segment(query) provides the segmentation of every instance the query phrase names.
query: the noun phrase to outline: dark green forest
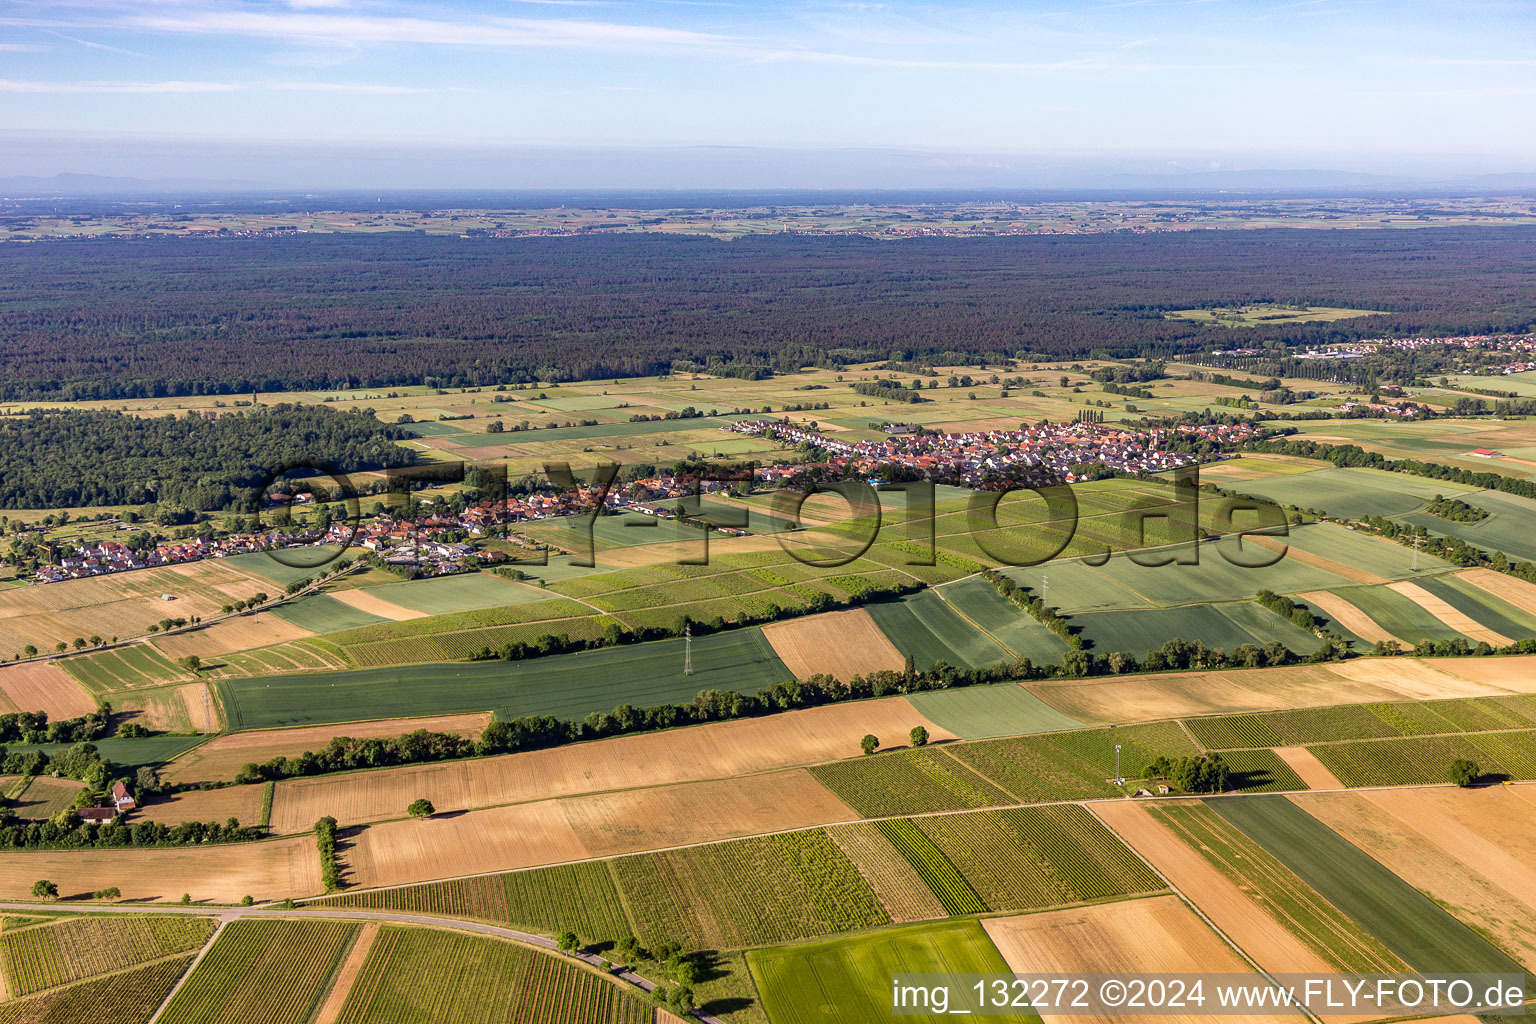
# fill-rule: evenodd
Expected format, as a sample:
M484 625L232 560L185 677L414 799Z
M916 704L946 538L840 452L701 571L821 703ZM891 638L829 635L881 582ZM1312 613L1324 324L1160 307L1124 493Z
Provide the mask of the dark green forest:
M293 467L334 468L343 472L407 465L415 454L391 441L407 436L398 427L377 422L370 410L337 411L329 407L283 404L221 415L205 413L147 418L106 411L55 410L0 420L0 508L41 508L160 503L200 510L251 508L256 492L272 474Z
M1380 333L1465 332L1526 327L1536 321L1536 230L1520 227L1362 231L1274 230L890 240L783 235L721 240L652 236L468 239L406 234L213 239L97 239L0 246L0 400L113 398L426 383L444 386L655 374L680 365L714 366L745 375L806 365L892 359L973 363L1026 353L1042 357L1143 356L1276 339L1312 343ZM1356 323L1230 328L1163 318L1168 309L1259 300L1389 310Z

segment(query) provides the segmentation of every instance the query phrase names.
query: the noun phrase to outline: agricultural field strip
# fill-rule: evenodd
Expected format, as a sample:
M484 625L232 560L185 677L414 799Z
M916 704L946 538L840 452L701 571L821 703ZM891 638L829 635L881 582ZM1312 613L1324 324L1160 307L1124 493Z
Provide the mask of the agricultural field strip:
M961 778L973 774L1014 801L944 809L949 812L973 810L979 807L1035 806L1054 803L1075 802L1069 799L1027 800L1008 788L1007 781L988 775L985 764L957 757L951 751L992 744L1008 739L1068 737L1076 735L1108 733L1101 729L1071 729L1022 734L1016 737L990 737L955 740L925 749L941 759L944 767ZM1168 720L1141 724L1149 726L1176 724L1199 745L1209 750L1264 750L1284 746L1305 745L1309 747L1409 739L1421 734L1392 732L1385 735L1340 738L1331 740L1299 739L1277 736L1267 742L1248 745L1210 745L1202 740L1198 726L1192 733L1189 728L1192 723L1197 723L1293 714L1304 712L1362 711L1367 705L1339 705L1291 712L1287 711ZM843 758L835 761L786 764L754 771L593 790L561 795L554 799L571 800L610 794L663 789L700 782L768 775L805 768L846 766L851 768L866 763L858 759ZM1532 721L1522 725L1514 724L1488 729L1447 729L1442 735L1465 736L1485 734L1522 733L1536 729L1536 697L1531 697ZM464 764L461 760L423 765L375 768L315 777L322 779L332 779L369 772L388 772ZM521 799L492 804L477 804L468 809L478 810L511 807L539 802L549 798L546 794L531 794ZM917 811L905 814L893 811L889 814L871 814L857 820L874 820L937 812ZM1470 705L1494 698L1462 698L1439 703L1449 706ZM916 755L918 750L890 752L887 756ZM383 818L376 821L398 820L405 817L403 810L397 818ZM1415 702L1400 702L1413 707Z
M145 914L137 917L101 918L85 916L47 919L19 928L6 930L0 938L0 963L4 966L6 990L11 998L30 995L87 980L114 975L157 962L181 957L209 945L216 931L216 923L206 916L173 918L163 915Z

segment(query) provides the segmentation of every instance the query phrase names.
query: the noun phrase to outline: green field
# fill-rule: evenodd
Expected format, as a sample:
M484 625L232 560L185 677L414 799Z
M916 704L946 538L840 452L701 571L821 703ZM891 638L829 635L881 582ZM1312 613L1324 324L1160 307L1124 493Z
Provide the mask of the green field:
M1477 622L1513 640L1536 637L1536 618L1480 588L1454 575L1449 574L1419 580L1419 585Z
M1305 473L1267 477L1257 480L1235 481L1224 485L1228 490L1270 499L1277 503L1322 511L1329 515L1358 519L1366 515L1397 516L1415 512L1437 495L1458 496L1478 489L1471 486L1419 477L1409 474L1362 468L1343 468L1329 467Z
M668 940L680 941L688 948L728 949L761 945L848 931L889 923L890 917L853 863L823 830L818 829L622 858L612 861L613 874L634 920L637 937L649 947Z
M1145 652L1159 648L1170 638L1181 637L1191 642L1197 639L1229 653L1242 644L1260 645L1274 639L1298 654L1309 654L1322 645L1322 640L1253 602L1241 601L1220 604L1194 605L1178 608L1082 613L1071 617L1070 622L1098 652L1124 651L1140 658Z
M430 929L387 926L381 928L339 1015L338 1024L397 1024L408 1021L430 1021L434 1024L489 1024L493 1022L537 1022L541 1024L653 1024L654 1010L638 993L619 982L556 956L494 939Z
M1406 965L1253 840L1201 802L1153 805L1152 813L1229 880L1250 894L1259 908L1338 971L1391 973L1405 971Z
M936 724L966 739L986 738L1082 728L1084 724L1055 710L1022 686L1008 683L912 693L907 698L919 711Z
M102 694L119 690L153 686L187 677L188 673L174 664L150 644L137 643L129 646L62 659L58 662L59 666L93 693Z
M912 656L919 670L925 670L940 662L961 668L974 669L1013 662L1007 652L976 629L933 592L924 590L895 601L880 602L869 605L867 610L881 630L903 654Z
M327 594L309 594L296 601L285 602L272 610L272 614L284 620L317 633L328 633L370 625L387 621L382 617L361 610L346 604Z
M168 1004L159 1019L164 1024L240 1024L251 1020L266 1024L302 1024L311 1017L348 945L353 941L359 926L351 923L283 920L237 920L226 925L212 947Z
M51 990L32 997L0 1002L0 1024L94 1024L99 1021L114 1024L147 1024L190 964L192 957L188 955L160 960L116 974Z
M256 552L233 555L223 560L224 564L242 571L265 577L285 587L291 583L302 579L311 578L334 569L337 561L337 549L331 546L284 550L275 556L266 552ZM283 562L297 563L289 566Z
M160 767L185 751L206 741L208 737L199 735L156 735L138 739L109 737L92 741L101 757L124 769L129 774L144 765ZM41 744L10 744L5 747L8 752L21 752L37 750L53 755L67 750L72 744L61 743Z
M213 922L209 918L161 916L116 916L76 917L0 934L0 960L10 996L20 996L98 975L106 974L175 953L195 950L202 946L213 932Z
M1028 658L1033 664L1060 664L1067 649L1065 641L1026 612L1003 597L991 583L984 579L973 577L943 587L939 593L961 616L979 628L1014 658Z
M892 980L898 974L968 973L975 974L1012 974L1010 969L981 927L975 920L887 929L867 935L749 952L746 957L771 1024L864 1024L891 1018ZM1004 1024L1039 1021L1033 1013L990 1016L986 1019ZM953 1016L936 1013L903 1016L899 1019L935 1024Z
M1174 310L1163 313L1165 318L1229 327L1269 327L1314 322L1330 322L1338 320L1379 315L1381 311L1319 306L1293 306L1270 303L1259 303L1227 307L1212 307Z
M1496 491L1480 491L1470 494L1458 494L1461 500L1491 512L1487 518L1471 523L1456 522L1426 513L1410 514L1401 517L1402 521L1423 527L1435 534L1454 537L1490 551L1501 551L1515 559L1536 559L1536 500Z
M814 766L810 770L819 781L864 816L869 817L997 806L1016 802L1010 795L938 748L924 747Z
M434 578L389 584L370 589L371 594L399 606L431 615L438 615L525 603L547 599L549 595L534 587L526 586L486 573L473 572Z
M683 674L683 640L667 640L510 662L506 661L416 665L393 668L220 680L216 682L232 728L248 729L489 710L505 719L537 714L576 719L626 703L639 707L689 700L704 688L749 692L787 680L791 676L757 629L743 629L693 639L693 675Z
M1453 972L1521 973L1521 966L1424 895L1284 797L1217 798L1204 803L1292 871L1309 886L1417 972Z
M1447 782L1451 763L1462 758L1476 762L1486 778L1536 779L1536 731L1525 730L1508 732L1418 736L1321 744L1307 748L1346 786L1428 785Z
M1141 778L1148 764L1159 755L1174 757L1193 755L1197 749L1175 722L989 740L952 746L954 756L1009 793L1015 802L1028 803L1121 795L1119 790L1108 780L1114 777L1117 743L1120 747L1120 769L1127 779Z

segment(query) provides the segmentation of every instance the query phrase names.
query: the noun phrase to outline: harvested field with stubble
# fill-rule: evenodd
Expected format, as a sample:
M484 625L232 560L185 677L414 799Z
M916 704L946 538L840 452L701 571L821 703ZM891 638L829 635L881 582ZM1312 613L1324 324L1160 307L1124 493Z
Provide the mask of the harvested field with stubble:
M1315 591L1297 595L1299 600L1310 603L1335 620L1340 627L1371 643L1384 642L1395 642L1406 651L1414 645L1405 642L1382 627L1366 613L1341 596L1327 591Z
M339 589L328 591L331 597L355 609L393 621L401 621L428 617L428 613L400 606L376 596L366 589Z
M901 671L905 659L863 608L801 617L768 624L761 629L779 657L797 678L803 679L816 674L828 674L846 683L855 676L881 670Z
M1491 938L1529 969L1536 968L1536 840L1527 829L1511 827L1511 822L1530 820L1531 803L1524 799L1535 787L1489 787L1480 789L1425 789L1308 795L1293 798L1297 804L1414 887L1428 894L1458 918Z
M1505 573L1483 568L1470 568L1457 573L1458 577L1525 612L1536 615L1536 585Z
M151 644L172 661L193 654L205 660L227 654L267 646L286 641L312 637L314 633L270 612L255 612L222 619L203 628L154 640Z
M1013 971L1021 973L1111 973L1115 974L1212 972L1251 973L1246 963L1176 897L1165 896L1027 915L983 920L982 925ZM1125 1016L1043 1014L1043 1021L1061 1020L1073 1023L1125 1021ZM1293 1022L1303 1019L1300 1014L1276 1015L1244 1014L1243 1020L1255 1022ZM1198 1024L1208 1019L1202 1016L1169 1014L1154 1018L1160 1022Z
M0 691L16 710L47 712L51 720L60 720L82 716L95 710L96 701L84 688L55 664L34 662L0 667Z
M184 848L151 849L0 851L0 899L29 899L33 883L42 877L56 882L62 897L79 896L110 886L120 887L123 899L174 901L189 892L194 901L235 903L248 894L259 900L279 900L311 895L321 889L319 860L312 836L262 842L218 844Z
M1182 840L1152 814L1149 805L1122 801L1094 803L1092 811L1117 835L1139 853L1179 891L1187 896L1227 935L1265 970L1281 972L1329 972L1334 969L1319 955L1267 915L1256 900L1215 868L1200 852Z
M391 719L333 725L232 733L211 740L172 762L161 775L169 782L225 781L233 778L242 766L250 762L260 763L279 756L294 758L305 752L320 750L333 736L347 736L355 738L394 737L420 729L455 734L470 738L478 737L492 718L488 712L421 718Z
M370 826L344 842L340 853L346 882L357 887L402 884L466 874L508 870L645 851L853 820L858 816L800 769L751 777L535 802L430 819L391 821Z
M460 810L612 790L642 782L657 785L742 776L757 772L859 756L859 739L870 732L890 742L905 743L911 727L924 726L934 742L956 738L921 714L905 698L897 697L832 705L748 719L606 739L544 750L443 764L417 766L282 782L277 786L272 825L278 833L308 830L319 816L330 814L346 825L401 817L405 806L418 797L430 799L439 811ZM317 727L304 733L351 734L346 727ZM216 743L239 741L240 733L203 747L218 756Z
M1306 747L1282 747L1274 749L1274 753L1300 778L1309 789L1318 790L1343 789L1343 785Z
M1482 625L1441 598L1410 581L1402 581L1388 585L1388 589L1408 598L1448 627L1476 641L1485 642L1495 647L1507 646L1512 642L1510 638Z
M224 823L230 818L235 818L243 825L256 825L260 822L263 800L263 785L252 785L203 790L191 790L163 798L158 797L140 806L133 816L135 820L148 820L170 825L191 821Z
M74 800L85 787L83 783L68 779L40 776L33 779L24 791L15 799L13 809L18 818L39 821L50 819L60 812L72 806Z

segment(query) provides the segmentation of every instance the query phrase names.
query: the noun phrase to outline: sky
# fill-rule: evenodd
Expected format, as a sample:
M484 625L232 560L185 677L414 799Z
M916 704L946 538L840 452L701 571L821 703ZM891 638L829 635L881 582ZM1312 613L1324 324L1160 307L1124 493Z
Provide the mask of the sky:
M0 0L0 176L73 172L150 177L204 177L316 185L488 187L845 184L1014 183L1105 169L1150 173L1290 166L1419 175L1536 171L1536 4L1526 0L1042 0L942 4L805 0L136 0Z

